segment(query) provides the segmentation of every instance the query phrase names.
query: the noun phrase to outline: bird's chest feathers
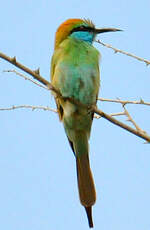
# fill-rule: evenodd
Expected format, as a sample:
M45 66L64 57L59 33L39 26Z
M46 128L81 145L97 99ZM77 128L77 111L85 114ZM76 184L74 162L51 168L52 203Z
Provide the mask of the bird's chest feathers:
M78 42L73 39L72 43L67 45L61 49L59 53L55 70L55 80L54 84L61 92L63 96L68 97L73 97L78 100L84 103L89 104L90 104L96 101L96 97L98 93L99 83L99 69L98 65L99 59L99 54L97 50L89 44L86 43L88 42Z

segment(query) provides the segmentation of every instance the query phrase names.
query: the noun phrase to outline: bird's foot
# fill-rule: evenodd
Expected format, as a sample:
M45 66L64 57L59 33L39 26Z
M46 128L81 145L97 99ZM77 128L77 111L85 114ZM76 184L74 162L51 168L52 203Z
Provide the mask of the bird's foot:
M87 112L89 116L90 115L94 112L93 111L92 112L93 108L90 104L87 108Z

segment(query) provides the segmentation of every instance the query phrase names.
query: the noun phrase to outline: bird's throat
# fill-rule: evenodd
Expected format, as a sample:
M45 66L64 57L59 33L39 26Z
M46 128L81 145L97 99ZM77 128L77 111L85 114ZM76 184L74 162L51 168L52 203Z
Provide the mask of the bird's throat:
M92 44L94 38L94 34L90 32L86 31L76 31L74 32L69 36L83 41L84 41L89 43Z

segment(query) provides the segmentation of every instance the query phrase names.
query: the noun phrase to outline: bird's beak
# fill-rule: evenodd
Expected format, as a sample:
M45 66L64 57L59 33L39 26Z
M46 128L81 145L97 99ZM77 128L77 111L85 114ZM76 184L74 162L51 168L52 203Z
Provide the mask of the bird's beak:
M108 32L112 32L123 31L121 29L111 28L101 28L99 29L95 29L95 32L96 34Z

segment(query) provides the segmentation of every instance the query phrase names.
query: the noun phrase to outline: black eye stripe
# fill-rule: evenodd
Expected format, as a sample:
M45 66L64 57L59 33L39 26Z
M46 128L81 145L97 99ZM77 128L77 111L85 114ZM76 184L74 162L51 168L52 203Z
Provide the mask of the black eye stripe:
M71 33L79 31L86 31L90 32L94 31L94 28L81 26L81 27L74 28L71 32Z

